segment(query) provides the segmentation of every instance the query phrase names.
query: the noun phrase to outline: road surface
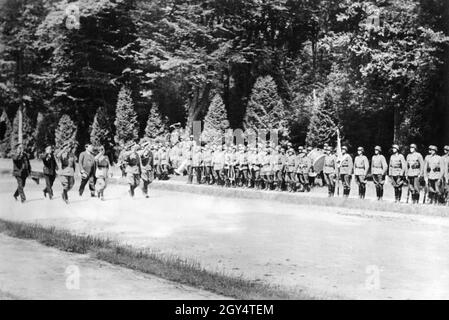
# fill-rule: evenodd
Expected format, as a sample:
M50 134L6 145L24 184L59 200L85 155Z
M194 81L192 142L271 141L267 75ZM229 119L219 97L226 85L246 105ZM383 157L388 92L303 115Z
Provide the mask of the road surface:
M205 268L268 283L278 285L292 290L303 289L311 295L321 298L378 299L449 299L449 218L432 217L315 206L304 206L259 200L233 199L151 189L151 199L144 199L140 192L134 201L127 197L127 187L122 185L111 185L105 190L106 202L90 198L87 194L81 198L72 190L70 205L64 204L59 196L52 201L43 198L42 188L29 181L27 188L28 202L22 204L13 200L14 179L4 176L0 181L1 218L17 221L37 222L43 225L60 227L78 232L116 239L137 247L149 247L156 251L174 255L200 262ZM56 194L60 193L60 182L56 180Z

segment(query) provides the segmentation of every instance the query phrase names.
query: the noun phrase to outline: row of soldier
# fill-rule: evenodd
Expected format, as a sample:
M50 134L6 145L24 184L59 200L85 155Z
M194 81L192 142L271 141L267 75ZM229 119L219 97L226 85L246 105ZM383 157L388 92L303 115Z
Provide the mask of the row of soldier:
M352 176L357 182L359 198L365 198L368 173L370 172L375 186L377 199L382 200L385 181L388 176L395 190L395 201L400 203L402 196L402 186L408 185L407 203L410 196L413 203L419 203L420 191L423 187L430 203L447 203L449 187L449 146L444 147L444 157L437 156L438 149L434 146L429 146L429 153L425 158L418 152L415 144L410 145L410 151L406 158L400 153L398 144L391 147L392 154L388 163L379 146L375 147L371 163L365 155L362 147L358 148L357 155L354 159L349 155L347 147L342 147L342 157L337 157L336 150L324 144L324 164L322 172L315 172L311 155L312 148L299 147L296 153L290 144L286 147L270 147L210 145L200 146L192 140L182 141L171 147L167 144L157 144L145 140L141 144L131 143L124 148L119 157L119 164L129 185L129 195L134 196L136 188L141 185L144 195L148 198L148 185L156 178L164 180L172 173L181 174L187 173L189 183L215 184L221 186L277 190L309 192L315 185L315 178L319 175L328 189L328 195L331 197L338 193L340 181L343 188L343 196L348 197L350 193ZM75 165L74 144L66 144L54 155L53 149L49 146L41 157L43 161L43 173L46 181L45 196L53 197L53 184L58 169L63 190L62 199L68 203L68 193L74 185ZM81 175L79 193L80 197L88 183L91 196L97 196L103 200L110 164L102 146L95 153L92 145L86 145L86 150L80 154L78 161ZM20 144L13 159L14 171L18 186L14 197L25 201L24 189L26 177L31 171L31 166Z

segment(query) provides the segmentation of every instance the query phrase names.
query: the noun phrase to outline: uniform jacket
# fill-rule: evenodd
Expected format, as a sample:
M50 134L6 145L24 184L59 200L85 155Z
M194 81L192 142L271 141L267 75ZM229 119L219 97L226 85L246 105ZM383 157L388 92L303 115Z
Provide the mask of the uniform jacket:
M408 154L406 159L407 165L406 176L412 177L423 176L424 170L424 162L423 158L421 154L417 152L412 153Z
M369 163L368 158L364 155L357 155L354 160L354 174L357 176L365 176L368 174L369 168Z
M13 162L13 176L20 177L27 177L31 172L31 167L28 156L24 153L20 154L22 155L14 154L12 158Z
M379 154L380 155L375 155L372 157L371 166L371 174L376 175L386 175L386 174L388 170L388 165L386 161L386 159L383 155Z
M102 178L106 179L107 178L110 165L110 163L108 157L104 155L101 156L97 157L96 158L96 172L95 174L96 178Z
M125 156L126 169L126 173L135 174L141 174L141 169L140 165L141 161L139 156L138 153L134 152L131 152Z
M344 154L340 163L340 174L349 175L351 175L353 172L353 162L352 158L349 154Z
M427 155L425 159L425 166L424 176L429 179L434 180L438 180L442 178L444 174L445 166L444 160L440 156L436 155Z
M337 170L337 159L335 155L331 154L330 155L326 155L324 161L323 173L328 174L336 174Z
M202 152L198 151L194 151L192 157L192 166L194 167L198 167L202 165L202 160L203 162L202 156L203 158Z
M239 155L239 161L240 169L248 169L249 160L249 156L247 152L241 152Z
M312 161L311 158L305 155L303 156L300 155L298 158L298 162L297 173L305 174L309 174L311 170L312 165Z
M76 161L75 157L73 153L65 152L67 153L63 153L59 154L60 167L61 167L60 175L65 176L74 176L75 170L75 165Z
M86 151L84 151L80 154L79 159L79 161L78 161L80 168L80 169L88 173L86 174L93 174L95 169L95 156L90 153Z
M276 172L276 171L280 171L283 170L283 166L284 166L282 155L278 153L274 153L271 157L270 161L272 166L272 170Z
M40 158L42 159L43 163L43 173L46 175L56 175L56 172L58 169L57 163L54 154L51 154L43 153Z
M140 155L140 160L141 170L144 170L149 171L153 170L154 162L154 156L152 152L150 151L146 152L142 152Z
M216 170L221 170L224 168L224 164L225 160L224 157L224 153L221 151L215 151L212 158L212 163L215 171Z
M296 166L296 155L292 154L293 155L288 155L286 161L286 168L287 172L295 172Z
M211 150L207 150L203 152L203 165L207 167L213 166L212 165L212 158L213 152L209 151Z
M389 168L389 176L403 176L405 173L407 164L405 159L403 155L401 154L394 154L390 157Z

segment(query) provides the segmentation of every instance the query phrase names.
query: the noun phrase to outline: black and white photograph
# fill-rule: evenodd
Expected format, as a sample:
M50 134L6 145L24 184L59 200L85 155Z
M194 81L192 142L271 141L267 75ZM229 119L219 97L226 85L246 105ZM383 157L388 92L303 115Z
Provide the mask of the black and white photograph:
M333 300L449 300L449 0L0 0L0 300L170 300L173 306L163 312L174 319L259 316L282 318L274 301Z

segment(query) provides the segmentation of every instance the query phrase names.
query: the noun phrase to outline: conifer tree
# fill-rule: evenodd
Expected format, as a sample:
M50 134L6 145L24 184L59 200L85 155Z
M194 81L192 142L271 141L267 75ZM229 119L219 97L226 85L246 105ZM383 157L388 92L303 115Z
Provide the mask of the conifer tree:
M57 150L61 148L65 143L69 142L76 143L77 130L77 126L76 125L71 119L68 115L63 115L60 119L57 127L55 131L55 146Z
M135 112L130 90L123 85L118 95L116 111L116 118L114 124L116 129L116 133L114 138L115 142L119 145L125 144L130 141L135 141L138 137L138 125L137 116L136 112Z
M155 138L165 133L167 133L167 119L161 115L156 105L153 105L151 109L148 117L147 124L145 130L145 136L151 138Z
M222 137L225 132L225 130L229 128L229 123L225 106L221 97L219 94L216 94L212 100L207 113L204 120L204 126L202 134L202 140L206 142L215 141L221 137Z
M91 127L90 137L90 141L93 145L100 146L100 145L104 146L106 150L112 150L114 141L113 136L112 125L105 106L102 106L98 108Z
M312 110L306 138L306 144L310 146L321 146L322 144L331 142L336 134L336 124L332 118L330 113L326 109L326 104L319 101L314 92L314 97L312 103L311 102Z

